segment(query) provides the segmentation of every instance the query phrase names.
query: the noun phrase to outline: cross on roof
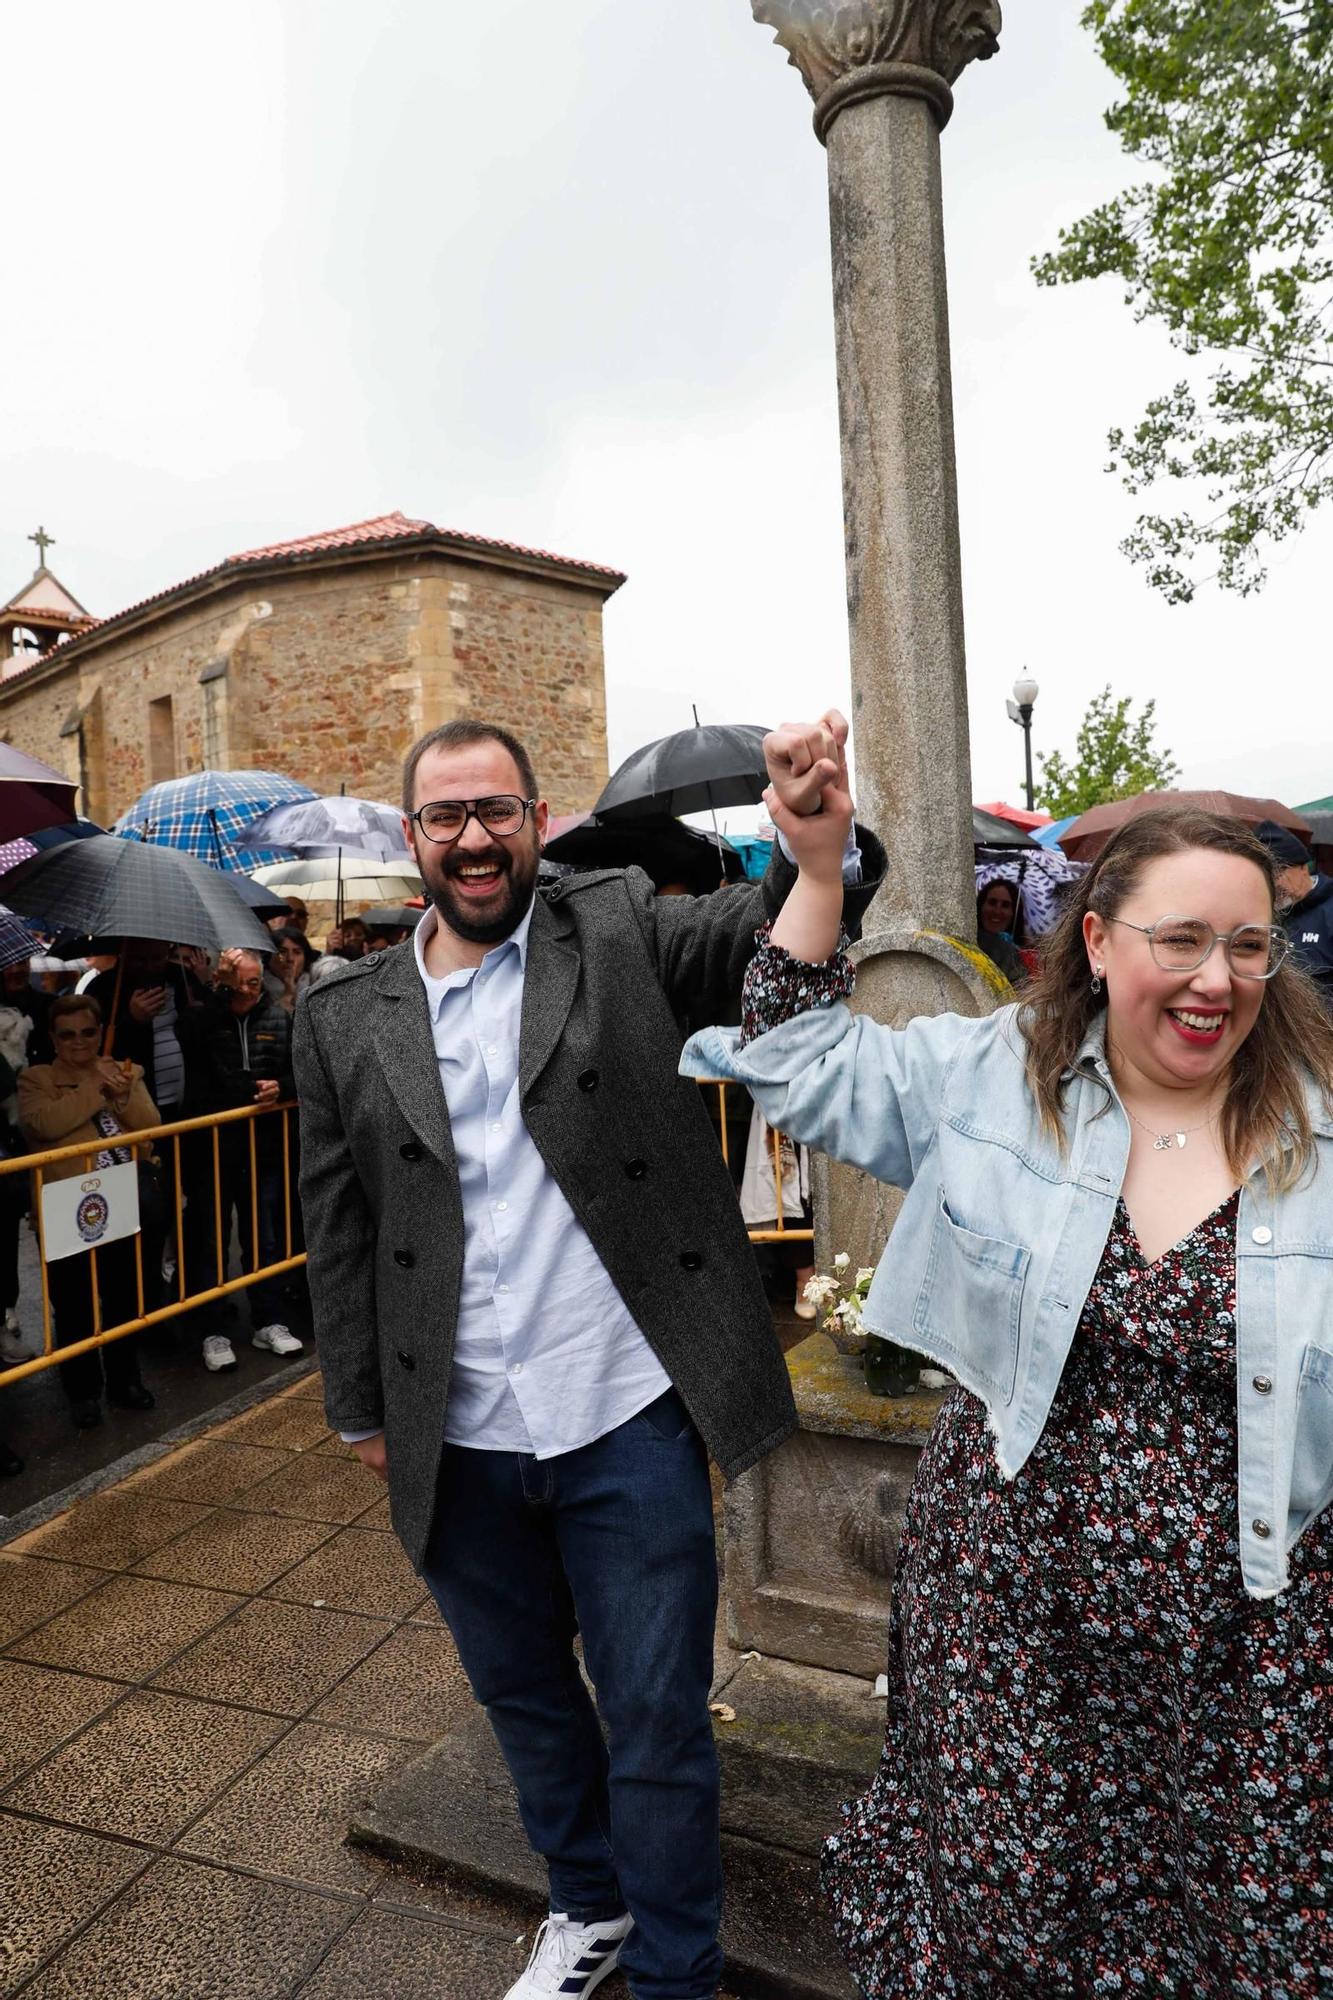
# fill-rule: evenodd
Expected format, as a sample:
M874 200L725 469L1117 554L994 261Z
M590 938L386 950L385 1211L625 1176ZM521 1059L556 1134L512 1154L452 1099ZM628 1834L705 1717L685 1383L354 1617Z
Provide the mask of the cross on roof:
M45 559L46 549L55 544L55 538L49 536L40 524L38 530L27 538L37 544L39 551L39 561L41 566L45 568Z

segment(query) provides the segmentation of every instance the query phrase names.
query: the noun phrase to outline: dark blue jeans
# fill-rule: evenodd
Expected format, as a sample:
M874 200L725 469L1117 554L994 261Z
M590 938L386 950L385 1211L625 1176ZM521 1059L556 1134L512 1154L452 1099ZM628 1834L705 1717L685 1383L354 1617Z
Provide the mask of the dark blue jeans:
M550 1459L446 1445L424 1574L457 1646L475 1696L485 1707L514 1781L527 1837L548 1865L551 1908L587 1922L632 1913L636 1924L621 1960L636 2000L714 2000L722 1963L717 1937L722 1902L717 1761L707 1705L712 1673L718 1573L706 1452L676 1393L672 1391L591 1445ZM606 1731L605 1741L574 1654L577 1633Z

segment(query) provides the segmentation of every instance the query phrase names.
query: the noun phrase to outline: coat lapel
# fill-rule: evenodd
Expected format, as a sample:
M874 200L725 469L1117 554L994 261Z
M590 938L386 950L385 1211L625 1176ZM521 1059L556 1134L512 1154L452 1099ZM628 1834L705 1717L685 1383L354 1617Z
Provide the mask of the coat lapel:
M380 1012L375 1040L378 1058L389 1088L420 1140L445 1164L453 1168L455 1156L425 992L410 943L389 954L376 986L374 1001Z
M553 1054L563 1033L576 993L580 969L580 955L567 938L566 927L559 912L540 896L535 899L529 933L520 1032L520 1097L526 1097Z

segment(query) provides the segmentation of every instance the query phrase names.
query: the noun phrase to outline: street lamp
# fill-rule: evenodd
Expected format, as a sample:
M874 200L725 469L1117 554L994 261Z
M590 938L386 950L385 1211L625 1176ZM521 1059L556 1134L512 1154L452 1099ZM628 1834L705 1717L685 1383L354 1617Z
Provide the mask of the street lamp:
M1027 810L1031 813L1035 808L1031 740L1031 727L1032 711L1039 691L1037 681L1025 673L1014 682L1012 699L1006 702L1008 717L1023 729L1025 754L1025 786Z

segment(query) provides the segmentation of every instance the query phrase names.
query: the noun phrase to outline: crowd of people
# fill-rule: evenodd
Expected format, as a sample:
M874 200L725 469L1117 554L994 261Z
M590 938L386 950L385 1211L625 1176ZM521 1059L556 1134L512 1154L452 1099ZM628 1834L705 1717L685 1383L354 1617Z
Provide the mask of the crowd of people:
M65 1347L179 1299L214 1292L225 1279L234 1230L244 1273L288 1261L304 1249L298 1189L299 1113L257 1119L252 1148L248 1121L219 1125L216 1164L211 1129L182 1134L177 1141L123 1145L124 1135L251 1105L267 1110L295 1100L290 1041L295 1004L302 991L410 934L407 910L391 925L350 918L329 933L322 953L310 942L307 906L294 896L269 923L273 950L208 952L164 940L130 939L82 959L18 961L4 968L0 998L0 1157L11 1159L81 1144L89 1153L44 1168L47 1183L118 1164L135 1164L141 1236L108 1241L96 1254L96 1312L92 1253L48 1258L44 1266L54 1346ZM42 1297L21 1298L20 1240L35 1200L29 1171L0 1175L0 1366L15 1366L42 1353L44 1315ZM61 1362L58 1372L74 1425L83 1430L101 1423L104 1406L147 1412L156 1402L142 1376L140 1341L132 1334ZM300 1269L257 1280L245 1290L252 1345L277 1355L297 1354L304 1345L288 1321L308 1308ZM216 1373L239 1365L222 1297L210 1297L190 1313L204 1368ZM24 1469L13 1443L0 1445L0 1476Z

